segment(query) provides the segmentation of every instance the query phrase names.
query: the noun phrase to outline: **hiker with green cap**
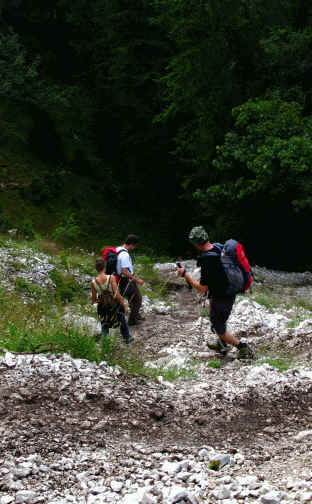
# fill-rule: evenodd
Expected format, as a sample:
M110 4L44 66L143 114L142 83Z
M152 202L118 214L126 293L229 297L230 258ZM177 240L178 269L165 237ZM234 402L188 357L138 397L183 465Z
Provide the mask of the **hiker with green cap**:
M189 239L194 246L202 253L198 260L197 264L201 269L201 276L199 282L192 278L190 274L186 272L185 268L178 268L178 275L186 279L187 283L204 295L208 294L210 305L210 318L212 331L217 335L218 339L215 344L208 344L208 347L226 356L229 349L228 344L236 347L238 351L238 358L243 359L248 359L253 358L253 352L247 343L243 343L236 337L227 331L226 327L227 321L230 315L236 296L229 292L229 282L221 261L221 247L217 246L209 241L209 237L205 229L201 226L196 226L189 232Z

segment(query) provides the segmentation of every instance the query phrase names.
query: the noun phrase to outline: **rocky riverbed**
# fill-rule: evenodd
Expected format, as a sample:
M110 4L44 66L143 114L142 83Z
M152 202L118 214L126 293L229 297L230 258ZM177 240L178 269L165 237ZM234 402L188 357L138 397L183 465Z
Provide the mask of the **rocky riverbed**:
M206 308L199 296L187 289L175 275L174 265L167 264L157 268L171 289L167 301L152 301L147 295L144 299L145 322L132 331L136 338L133 348L141 353L150 366L185 370L185 376L174 382L165 381L161 376L155 381L142 377L127 376L121 369L109 367L104 361L99 365L62 354L30 355L5 352L0 358L0 504L20 503L79 504L113 503L130 504L197 504L201 503L222 504L292 504L312 502L312 315L308 308L312 296L311 273L289 274L256 268L255 293L237 299L229 325L235 334L248 340L256 352L256 360L243 363L235 359L235 350L213 367L216 357L206 346L207 339L212 338ZM264 289L269 289L272 295L285 301L274 307L264 307L259 297ZM286 355L289 360L289 368L282 372L269 363L268 352L273 360L278 355ZM96 330L95 317L81 317L76 313L71 323L89 325L91 332ZM40 271L40 261L25 261L28 282L32 271ZM38 255L38 260L47 261L41 271L49 285L49 257ZM2 286L7 280L4 256L10 252L2 250ZM187 266L196 275L195 264L188 261ZM15 275L10 261L10 275ZM19 261L25 257L20 251Z

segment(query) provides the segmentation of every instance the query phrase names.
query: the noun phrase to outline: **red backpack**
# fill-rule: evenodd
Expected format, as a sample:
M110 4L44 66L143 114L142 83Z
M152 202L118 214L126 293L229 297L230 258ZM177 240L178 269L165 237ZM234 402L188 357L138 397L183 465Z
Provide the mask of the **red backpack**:
M106 273L111 275L112 273L116 278L117 282L119 281L119 277L117 273L117 258L119 254L119 253L124 251L128 252L127 249L122 248L117 253L116 247L112 246L111 246L104 248L103 252L102 257L106 262Z

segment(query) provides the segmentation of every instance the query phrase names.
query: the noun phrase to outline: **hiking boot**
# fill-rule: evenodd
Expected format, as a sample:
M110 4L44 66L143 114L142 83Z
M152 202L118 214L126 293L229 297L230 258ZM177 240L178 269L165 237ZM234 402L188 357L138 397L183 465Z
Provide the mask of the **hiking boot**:
M221 354L225 356L228 353L229 349L226 342L223 342L220 338L213 343L206 342L209 349L214 350Z
M238 353L237 358L242 360L245 359L254 359L254 353L250 346L247 345L242 348L241 348L237 351Z

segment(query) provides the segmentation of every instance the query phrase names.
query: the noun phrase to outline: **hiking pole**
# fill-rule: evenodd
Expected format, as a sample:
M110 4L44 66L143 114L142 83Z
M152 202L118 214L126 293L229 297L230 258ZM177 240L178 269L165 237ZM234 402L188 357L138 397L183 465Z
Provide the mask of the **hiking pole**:
M125 290L124 290L122 294L120 293L121 296L124 297L130 285L134 280L133 279L129 279ZM113 314L112 319L116 317L114 316L118 314L118 311L119 307L118 305L116 311L115 309L115 314ZM135 293L134 292L129 300L128 299L129 304L133 297L134 297ZM121 276L118 282L117 288L119 288L119 283L120 285ZM120 292L120 289L119 290Z
M188 280L186 279L185 279L187 283L188 289L191 290L192 290L192 286ZM176 264L178 268L182 268L182 266L180 262L177 262ZM185 271L186 271L186 270L184 267Z
M115 318L117 317L120 307L119 302L114 309L112 311L112 315L110 319L110 323L113 323ZM128 282L127 286L124 292L122 296L123 298L130 284L133 280L131 278ZM121 278L121 276L118 281L117 288L117 292L119 288L119 293L120 291L119 286Z
M196 343L197 343L200 347L204 339L204 337L202 333L203 317L203 312L206 304L206 300L207 298L205 294L199 301L200 311L199 310L199 315L201 320L200 322L200 326L199 330L200 334L198 339Z
M203 319L201 305L202 303L205 304L205 296L202 296L199 300L200 309L199 310L199 316L201 320L200 322L200 326L199 330L200 334L199 338L198 338L196 343L200 346L202 344L203 338L202 331ZM185 279L187 283L189 290L192 290L192 286L187 279ZM178 262L176 263L179 268L182 268L182 266L180 262ZM202 300L204 297L204 301Z
M201 311L202 313L201 306L202 301L205 305L206 300L205 296L202 296L202 297L199 301L200 306L199 315L201 319L199 331L200 331L200 335L196 342L199 347L202 343L204 338L202 334L203 317L202 316ZM187 283L189 290L192 290L192 286L188 280L186 279L185 279ZM180 262L178 262L175 264L179 267L177 268L182 268L182 266ZM201 300L204 299L204 301Z

